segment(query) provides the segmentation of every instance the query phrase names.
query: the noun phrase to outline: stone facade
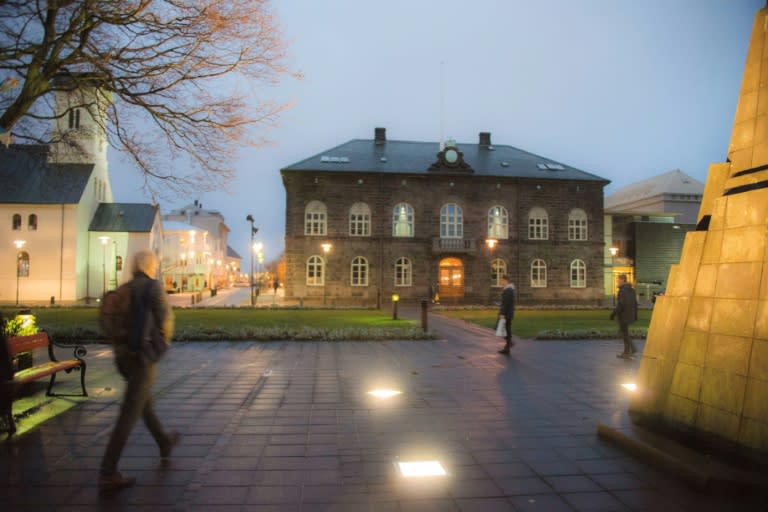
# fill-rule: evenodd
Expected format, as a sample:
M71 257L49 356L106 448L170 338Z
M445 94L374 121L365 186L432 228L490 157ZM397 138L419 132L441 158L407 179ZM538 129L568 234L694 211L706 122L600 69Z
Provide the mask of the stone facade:
M571 173L577 179L549 178L550 174L540 171L541 177L516 176L505 169L494 175L481 169L477 162L467 159L474 172L451 170L427 171L427 166L379 171L365 169L365 162L348 170L339 165L327 170L321 165L297 165L281 170L286 191L286 298L333 305L379 305L389 302L392 294L398 294L404 302L434 298L436 291L442 303L481 304L499 300L500 289L491 272L491 260L502 260L518 291L521 303L597 304L603 297L603 188L607 182L592 175ZM454 203L461 209L463 234L459 237L441 237L441 207ZM305 215L311 201L320 201L326 208L326 232L317 234L305 234ZM413 208L413 237L393 236L394 207L404 202ZM369 236L350 235L350 209L357 203L365 203L371 212ZM541 208L547 213L549 236L544 240L530 240L528 236L529 214L533 208ZM489 209L501 205L508 213L508 237L489 237ZM574 209L581 209L587 216L587 240L569 241L569 216ZM546 287L531 287L531 264L536 258L546 262ZM308 283L308 261L313 255L324 262L325 277L316 284ZM411 285L396 285L396 261L406 257L411 264ZM353 287L353 259L363 257L367 263L367 284ZM583 287L571 287L571 263L578 259L584 262L586 279ZM376 150L376 140L355 142L355 147L370 147ZM389 160L396 160L399 147L387 147ZM491 250L486 243L487 238L497 238L498 244ZM332 244L326 255L321 244ZM410 146L402 151L415 151Z

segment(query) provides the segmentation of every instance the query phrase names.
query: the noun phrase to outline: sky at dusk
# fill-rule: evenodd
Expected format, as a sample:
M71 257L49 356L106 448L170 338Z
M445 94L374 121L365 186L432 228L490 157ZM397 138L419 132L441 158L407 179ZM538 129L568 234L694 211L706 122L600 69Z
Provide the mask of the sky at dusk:
M276 258L283 249L285 195L278 170L354 138L373 138L374 127L386 127L388 139L439 142L441 135L461 143L477 143L478 132L490 131L495 145L512 145L611 180L606 192L677 168L703 182L710 163L725 161L753 19L766 0L548 0L387 0L280 0L272 3L288 45L288 66L304 75L302 81L288 78L275 87L255 86L252 98L270 98L293 105L270 131L257 133L273 143L261 149L244 148L233 165L238 172L230 191L191 196L160 204L163 214L199 199L205 209L220 210L231 230L230 245L248 262L249 230L246 214L254 215L267 260ZM116 202L148 202L138 174L112 152L109 162Z

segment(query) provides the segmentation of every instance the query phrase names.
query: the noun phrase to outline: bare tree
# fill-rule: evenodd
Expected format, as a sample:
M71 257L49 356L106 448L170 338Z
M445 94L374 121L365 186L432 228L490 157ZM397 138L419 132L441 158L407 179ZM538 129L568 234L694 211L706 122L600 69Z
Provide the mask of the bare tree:
M231 162L239 145L263 143L248 127L269 126L284 107L268 101L248 102L242 89L272 85L285 75L297 76L283 66L285 46L267 0L0 0L0 127L12 133L14 140L41 143L52 141L40 124L53 119L52 98L57 91L87 86L101 88L111 100L106 109L105 131L111 145L127 154L144 175L146 188L156 192L159 184L176 191L191 187L204 191L225 185L232 174Z

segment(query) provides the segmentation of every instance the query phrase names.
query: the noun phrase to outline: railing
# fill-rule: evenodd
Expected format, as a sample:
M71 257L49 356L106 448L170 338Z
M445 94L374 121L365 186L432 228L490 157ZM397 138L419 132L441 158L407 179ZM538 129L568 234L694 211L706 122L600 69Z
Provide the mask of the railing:
M474 239L435 238L432 239L432 251L435 253L472 253L476 251L476 244Z

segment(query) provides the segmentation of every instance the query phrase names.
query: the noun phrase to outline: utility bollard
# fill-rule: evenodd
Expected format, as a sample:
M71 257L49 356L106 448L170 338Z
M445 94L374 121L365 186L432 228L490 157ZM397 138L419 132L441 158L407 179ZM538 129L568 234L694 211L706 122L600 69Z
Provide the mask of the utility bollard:
M421 300L421 325L424 332L428 332L428 323L427 316L428 300Z

